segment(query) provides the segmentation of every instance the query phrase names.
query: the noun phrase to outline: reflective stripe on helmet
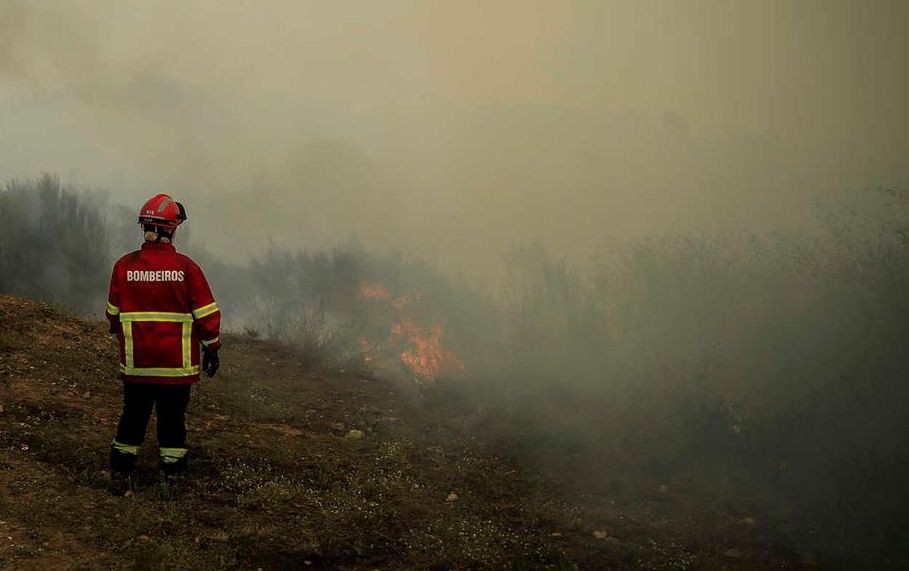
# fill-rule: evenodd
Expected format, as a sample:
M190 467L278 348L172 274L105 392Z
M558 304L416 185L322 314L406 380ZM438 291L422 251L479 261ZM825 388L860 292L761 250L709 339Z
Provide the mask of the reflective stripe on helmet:
M140 210L138 218L138 223L164 227L170 229L175 228L186 219L184 207L172 199L169 195L161 193L154 196L147 201Z

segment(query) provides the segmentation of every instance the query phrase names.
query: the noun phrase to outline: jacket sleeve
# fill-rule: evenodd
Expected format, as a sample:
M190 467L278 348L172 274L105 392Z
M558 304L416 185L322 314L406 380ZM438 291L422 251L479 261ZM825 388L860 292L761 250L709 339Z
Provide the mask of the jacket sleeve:
M217 350L221 347L220 332L221 312L214 298L206 278L200 267L194 263L189 264L189 277L190 297L193 319L201 343L206 350Z
M117 334L120 330L120 322L119 318L120 312L120 285L118 276L119 262L114 265L112 272L110 283L107 306L105 315L109 322L109 334Z

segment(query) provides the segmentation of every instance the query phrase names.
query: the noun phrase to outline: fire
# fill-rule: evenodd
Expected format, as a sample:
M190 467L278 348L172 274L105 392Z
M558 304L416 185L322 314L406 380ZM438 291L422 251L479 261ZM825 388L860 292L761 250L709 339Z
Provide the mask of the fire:
M361 281L360 286L360 291L362 296L367 299L370 299L386 301L391 299L391 294L380 284L371 284L365 281Z
M434 381L441 374L460 373L464 371L464 364L456 354L443 346L444 328L438 324L423 326L414 319L408 307L413 299L407 296L393 297L382 284L370 284L364 281L360 285L361 294L367 299L383 301L396 311L397 319L391 329L389 345L400 348L399 360L414 376L417 381L423 383ZM373 347L365 337L360 342L367 362L372 362L374 356ZM415 299L421 299L419 293Z
M374 356L374 351L372 346L369 341L365 336L361 336L358 341L364 356L364 362L368 365L373 363L375 359Z
M459 373L464 371L464 365L455 353L443 347L442 340L444 333L443 327L439 325L434 325L427 328L419 325L407 318L393 325L392 334L403 341L407 348L400 353L400 361L409 368L419 381L433 381L441 373Z

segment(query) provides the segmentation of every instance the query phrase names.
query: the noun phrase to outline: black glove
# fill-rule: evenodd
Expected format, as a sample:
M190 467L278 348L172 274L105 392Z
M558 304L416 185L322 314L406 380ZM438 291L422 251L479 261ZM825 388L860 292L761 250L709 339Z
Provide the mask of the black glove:
M202 364L202 369L209 377L213 377L219 368L219 361L218 350L209 350L203 349Z

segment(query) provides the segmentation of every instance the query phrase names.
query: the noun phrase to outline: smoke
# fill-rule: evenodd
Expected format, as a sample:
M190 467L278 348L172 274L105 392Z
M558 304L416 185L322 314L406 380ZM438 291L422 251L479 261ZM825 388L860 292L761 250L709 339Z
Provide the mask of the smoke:
M905 326L907 310L906 186L909 176L909 4L895 0L866 5L852 1L526 2L160 2L80 1L52 4L0 0L0 174L5 179L53 172L77 186L104 189L131 213L151 192L170 191L189 208L179 242L203 262L233 327L302 341L319 354L357 346L358 336L388 332L387 316L359 298L360 282L383 284L402 296L424 292L426 325L445 324L445 344L465 361L464 402L492 401L476 431L508 435L552 472L584 490L681 482L694 473L701 499L721 489L772 512L793 510L793 531L831 552L852 550L871 560L885 552L907 561L901 528L905 469ZM2 288L60 297L73 290L104 295L93 268L42 235L45 226L8 223L2 241ZM19 221L12 205L44 213L12 184L0 219ZM45 274L18 263L41 245L59 258ZM84 240L97 221L82 217L71 229L74 244ZM45 202L68 208L71 198L48 190ZM42 291L48 281L61 284L59 291Z
M154 191L172 191L186 202L197 239L217 254L241 261L271 240L290 247L326 245L353 235L372 246L415 252L446 267L483 275L500 266L500 257L513 243L539 238L557 254L585 262L605 237L635 237L733 224L758 229L807 223L814 199L869 185L903 182L907 177L907 6L900 2L881 2L871 11L854 2L773 2L747 6L708 1L681 3L582 2L334 3L284 2L78 2L39 4L7 0L0 7L0 113L5 136L0 144L0 174L18 176L53 171L78 184L106 187L132 205Z

